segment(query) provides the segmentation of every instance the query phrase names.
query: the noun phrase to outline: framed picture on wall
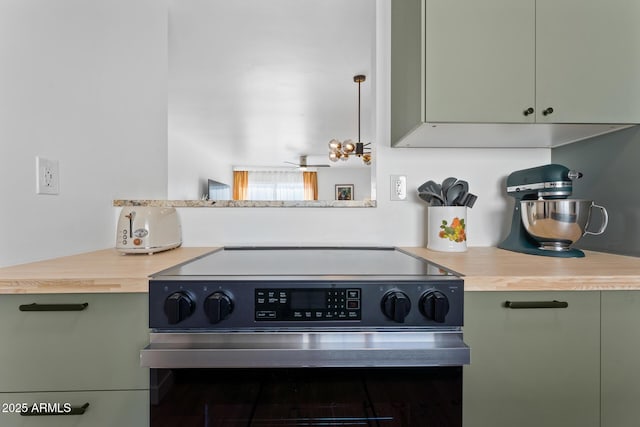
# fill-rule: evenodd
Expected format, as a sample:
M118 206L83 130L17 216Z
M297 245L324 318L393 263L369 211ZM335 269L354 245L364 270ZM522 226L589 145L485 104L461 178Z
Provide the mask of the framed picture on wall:
M354 184L335 184L335 200L354 200Z

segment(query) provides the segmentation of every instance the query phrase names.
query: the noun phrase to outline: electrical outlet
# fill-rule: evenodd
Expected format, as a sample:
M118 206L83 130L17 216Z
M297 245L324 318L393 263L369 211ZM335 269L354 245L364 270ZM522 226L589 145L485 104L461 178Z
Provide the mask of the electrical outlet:
M36 157L36 194L46 194L55 195L59 194L59 164L57 160L51 160L40 157Z
M391 175L391 180L390 193L392 201L401 201L406 200L407 195L406 188L406 175Z

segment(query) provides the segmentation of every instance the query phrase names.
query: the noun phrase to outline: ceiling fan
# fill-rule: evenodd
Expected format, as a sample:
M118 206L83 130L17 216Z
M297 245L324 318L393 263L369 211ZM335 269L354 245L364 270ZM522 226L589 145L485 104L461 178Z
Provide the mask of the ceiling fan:
M301 155L299 159L299 163L297 163L286 161L284 163L290 164L295 166L299 168L305 168L310 167L314 168L319 167L330 167L330 165L328 164L308 164L307 159L308 155Z

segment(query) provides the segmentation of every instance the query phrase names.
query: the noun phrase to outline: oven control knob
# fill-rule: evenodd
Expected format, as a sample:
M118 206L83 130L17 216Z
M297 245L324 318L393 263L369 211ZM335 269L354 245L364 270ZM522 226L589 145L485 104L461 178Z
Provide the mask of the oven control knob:
M194 312L195 304L189 295L184 292L175 292L168 297L165 301L164 310L170 324L176 324L189 317Z
M382 310L386 317L398 323L404 323L405 319L411 308L411 304L410 300L406 294L400 291L391 291L385 294L381 302Z
M441 291L433 290L424 293L421 298L419 307L422 314L428 319L440 323L444 323L445 319L450 307L448 298Z
M208 296L204 303L204 309L206 314L209 319L210 323L214 324L219 322L226 318L233 310L233 303L231 298L223 292L218 291Z

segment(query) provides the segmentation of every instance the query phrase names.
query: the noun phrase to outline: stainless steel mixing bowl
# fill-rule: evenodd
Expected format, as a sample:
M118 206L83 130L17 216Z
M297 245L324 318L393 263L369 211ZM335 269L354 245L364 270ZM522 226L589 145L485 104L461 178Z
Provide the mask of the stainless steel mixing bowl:
M521 201L521 209L522 223L529 235L539 243L541 249L554 250L558 251L567 250L583 236L587 234L598 235L604 232L608 223L608 214L604 207L594 204L592 200L569 199ZM592 207L600 209L602 213L602 224L599 230L594 232L586 230L590 221Z

